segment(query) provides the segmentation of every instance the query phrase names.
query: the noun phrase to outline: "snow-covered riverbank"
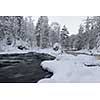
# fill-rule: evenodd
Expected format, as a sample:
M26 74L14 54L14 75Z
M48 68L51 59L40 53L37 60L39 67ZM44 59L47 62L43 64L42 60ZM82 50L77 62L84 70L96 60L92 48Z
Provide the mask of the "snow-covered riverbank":
M45 69L49 70L49 71L53 72L53 76L50 78L43 79L38 82L40 83L59 83L74 82L100 82L100 69L99 64L100 66L100 61L95 58L94 56L84 55L81 54L77 56L74 56L70 54L65 54L61 55L62 54L58 55L56 59L52 61L45 61L41 63L41 66Z
M0 54L22 54L31 52L42 53L49 54L56 57L56 56L60 54L62 52L60 50L56 51L55 52L52 48L44 49L35 48L27 50L21 50L15 47L10 48L12 47L8 47L5 51L1 51Z

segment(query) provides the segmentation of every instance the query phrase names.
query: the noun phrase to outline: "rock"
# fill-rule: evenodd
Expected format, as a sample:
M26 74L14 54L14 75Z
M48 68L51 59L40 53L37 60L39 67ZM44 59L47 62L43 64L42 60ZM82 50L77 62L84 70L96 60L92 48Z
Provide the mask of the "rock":
M18 49L23 50L29 50L24 46L20 45L19 47L18 45Z

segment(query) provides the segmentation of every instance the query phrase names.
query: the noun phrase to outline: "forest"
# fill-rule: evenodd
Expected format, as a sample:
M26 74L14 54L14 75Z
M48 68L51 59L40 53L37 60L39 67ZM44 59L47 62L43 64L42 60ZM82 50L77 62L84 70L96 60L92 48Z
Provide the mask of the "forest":
M89 16L85 19L83 20L82 24L80 24L78 31L78 33L72 34L68 31L68 29L66 25L63 25L63 27L57 22L52 22L49 26L49 20L47 16L41 16L39 17L37 22L35 26L34 21L35 20L31 17L33 16L0 16L0 50L1 52L12 48L23 50L23 49L28 50L35 48L39 48L43 49L47 48L51 48L56 44L58 43L60 46L62 50L82 50L86 49L89 50L94 49L99 50L100 44L100 23L100 16Z

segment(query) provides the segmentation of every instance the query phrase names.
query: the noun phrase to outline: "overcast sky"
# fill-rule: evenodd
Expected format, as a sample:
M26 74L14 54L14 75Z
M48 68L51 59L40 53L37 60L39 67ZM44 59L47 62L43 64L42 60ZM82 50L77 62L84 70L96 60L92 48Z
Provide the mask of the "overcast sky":
M69 34L77 34L78 32L79 26L86 17L87 16L48 16L49 20L49 24L52 22L58 22L61 26L62 27L63 25L67 25L65 26L67 27L69 32L71 33ZM38 18L38 16L33 16L33 19L35 20L35 24L37 22Z

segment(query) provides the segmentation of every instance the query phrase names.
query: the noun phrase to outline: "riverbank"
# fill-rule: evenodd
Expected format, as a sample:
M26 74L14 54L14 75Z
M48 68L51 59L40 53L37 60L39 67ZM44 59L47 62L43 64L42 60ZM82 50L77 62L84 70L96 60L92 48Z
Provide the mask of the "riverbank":
M96 59L96 57L92 55L79 54L75 55L71 54L61 54L63 55L58 55L55 60L51 61L45 61L41 63L41 66L45 69L46 69L51 72L53 72L53 76L50 78L45 78L39 81L39 83L92 83L90 82L95 83L100 82L100 60Z

